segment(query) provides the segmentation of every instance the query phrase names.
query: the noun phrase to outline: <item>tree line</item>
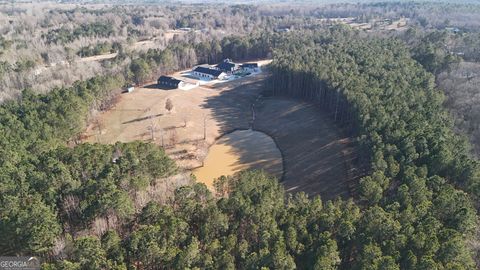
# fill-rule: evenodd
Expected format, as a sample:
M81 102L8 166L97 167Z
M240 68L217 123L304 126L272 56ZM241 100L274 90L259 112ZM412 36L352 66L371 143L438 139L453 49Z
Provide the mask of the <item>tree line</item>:
M2 131L0 167L0 181L2 188L0 195L0 233L1 237L0 252L4 254L16 255L23 254L36 254L50 261L61 258L66 251L69 259L74 260L76 255L68 253L73 242L77 243L77 239L85 230L89 235L95 229L91 228L100 220L107 220L100 232L108 228L123 237L135 230L137 215L140 210L136 198L139 193L157 184L157 180L175 174L177 169L173 161L167 157L162 149L151 144L139 142L125 143L118 143L114 145L84 144L80 142L79 138L89 119L89 113L93 110L101 110L108 106L125 83L125 77L129 79L128 72L126 77L121 74L114 76L99 76L89 80L76 82L72 87L56 88L45 94L37 94L31 89L25 89L19 99L6 101L0 108L0 130ZM170 72L193 64L180 57L188 47L184 43L161 51L149 51L138 59L146 59L165 72ZM88 252L82 246L73 253ZM130 67L136 65L134 60ZM94 265L89 269L97 269ZM58 250L58 245L64 247Z
M122 45L120 43L116 42L111 43L107 42L101 42L94 45L85 46L79 49L77 53L78 56L83 57L87 57L105 54L112 53L116 52L122 49Z
M295 35L283 46L275 51L271 84L273 94L298 97L315 102L339 124L351 132L356 138L364 159L371 167L370 175L360 180L360 190L364 216L371 211L381 211L391 221L377 226L378 233L386 228L394 229L394 233L372 238L373 231L360 233L356 249L360 252L351 265L363 265L379 260L380 264L372 269L470 269L474 267L473 256L466 243L475 233L477 218L475 207L479 199L480 169L478 161L470 156L465 139L454 134L451 119L442 106L444 97L434 86L434 77L410 57L409 49L398 39L365 38L340 26L327 32ZM455 248L455 252L445 251L446 247ZM424 228L428 228L428 237Z
M96 218L103 217L114 221L109 226L119 226L127 222L135 210L132 199L136 191L144 189L156 179L170 175L176 171L174 163L165 154L163 149L142 142L118 143L114 145L82 144L75 147L68 147L67 142L82 132L86 125L88 114L92 109L99 109L123 83L122 77L112 76L110 77L98 77L82 82L78 82L72 87L55 89L47 94L34 94L32 90L24 90L21 98L7 102L0 107L0 128L1 132L0 153L0 253L13 255L24 254L51 255L55 246L61 242L62 236L71 236L81 231L90 229L92 221Z
M272 51L272 45L281 37L276 34L261 33L261 34L250 36L231 36L220 39L214 39L197 43L185 41L172 44L163 49L150 49L146 52L133 59L126 72L126 78L134 83L139 84L156 79L155 77L164 74L168 74L173 72L190 68L198 64L215 64L226 58L237 60L244 60L264 58L270 55Z
M271 37L258 36L238 41L235 37L220 43L220 50L202 55L203 59L221 57L230 49L239 52L237 58L273 52L271 93L306 99L314 102L357 139L363 161L370 164L370 173L360 181L359 202L339 200L323 202L320 197L309 198L303 194L286 194L277 180L261 172L244 172L236 176L217 179L214 194L202 184L189 185L176 189L172 197L162 202L152 200L145 205L136 203L140 192L155 186L158 180L176 174L176 166L158 146L143 142L119 143L111 145L73 143L86 124L89 110L103 106L125 82L122 76L97 77L66 88L57 88L46 94L36 94L26 89L19 99L6 102L0 108L0 253L10 255L36 254L46 259L43 269L162 269L185 268L244 269L259 268L284 269L473 269L475 256L466 241L474 236L478 219L474 205L478 202L479 164L468 155L466 142L452 132L452 121L442 107L443 96L434 88L433 77L411 57L408 49L400 40L368 37L343 27L336 27L325 31L306 31ZM188 57L171 66L167 65L176 55L169 50L148 52L142 59L156 68L173 68L187 63Z
M82 37L109 37L114 34L114 29L111 23L105 22L94 22L90 23L86 23L79 26L72 30L64 27L56 29L52 29L42 36L47 43L64 44L69 43L73 41Z

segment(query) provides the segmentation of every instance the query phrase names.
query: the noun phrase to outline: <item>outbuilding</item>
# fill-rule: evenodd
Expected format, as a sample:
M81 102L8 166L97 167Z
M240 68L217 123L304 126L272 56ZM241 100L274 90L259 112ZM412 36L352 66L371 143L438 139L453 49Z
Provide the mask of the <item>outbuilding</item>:
M241 65L242 70L248 72L258 72L259 70L259 68L258 63L245 63Z
M169 76L160 76L157 82L158 86L168 88L173 88L175 89L183 86L184 82L182 81Z

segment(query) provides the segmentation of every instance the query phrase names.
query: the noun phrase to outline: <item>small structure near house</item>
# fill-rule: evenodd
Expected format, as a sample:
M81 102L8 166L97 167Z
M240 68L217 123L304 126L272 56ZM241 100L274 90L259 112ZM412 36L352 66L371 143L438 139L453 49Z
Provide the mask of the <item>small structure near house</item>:
M239 69L239 68L238 64L234 63L229 59L226 59L217 65L216 64L216 68L228 74L232 74L234 72Z
M252 72L250 73L257 72L259 71L259 68L258 63L245 63L241 65L241 69L246 72Z
M160 76L158 80L157 81L157 85L161 87L174 89L183 87L184 86L184 82L182 81L169 76Z
M214 69L209 67L199 66L193 70L193 75L201 79L207 79L211 80L216 79L224 79L224 78L226 75L226 73L218 69Z
M126 86L125 84L122 88L122 93L131 93L135 90L134 85L128 84Z

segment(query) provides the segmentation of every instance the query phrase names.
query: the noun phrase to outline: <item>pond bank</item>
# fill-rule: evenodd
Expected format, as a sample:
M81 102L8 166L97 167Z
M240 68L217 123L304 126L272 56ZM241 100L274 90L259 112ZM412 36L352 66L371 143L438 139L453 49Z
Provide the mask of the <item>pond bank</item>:
M262 169L271 174L280 178L283 172L282 156L273 139L269 136L262 132L250 130L237 130L227 134L218 139L216 143L211 146L208 154L204 161L204 166L196 169L193 172L199 182L205 183L208 187L212 187L214 179L224 175L232 175L246 169Z

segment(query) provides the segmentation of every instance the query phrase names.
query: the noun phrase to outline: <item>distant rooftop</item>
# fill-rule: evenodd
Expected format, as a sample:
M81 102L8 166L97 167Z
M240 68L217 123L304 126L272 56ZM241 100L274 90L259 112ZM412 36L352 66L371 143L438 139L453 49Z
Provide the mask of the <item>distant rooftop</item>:
M258 63L245 63L241 65L241 67L246 68L256 68L258 67Z
M206 67L200 66L198 67L197 67L192 71L197 72L207 74L217 77L223 73L223 71Z
M225 71L230 71L234 70L237 65L234 63L229 59L226 59L217 65L215 66L219 69Z
M178 85L181 81L182 83L182 81L169 76L160 76L158 80L158 83L171 84Z

